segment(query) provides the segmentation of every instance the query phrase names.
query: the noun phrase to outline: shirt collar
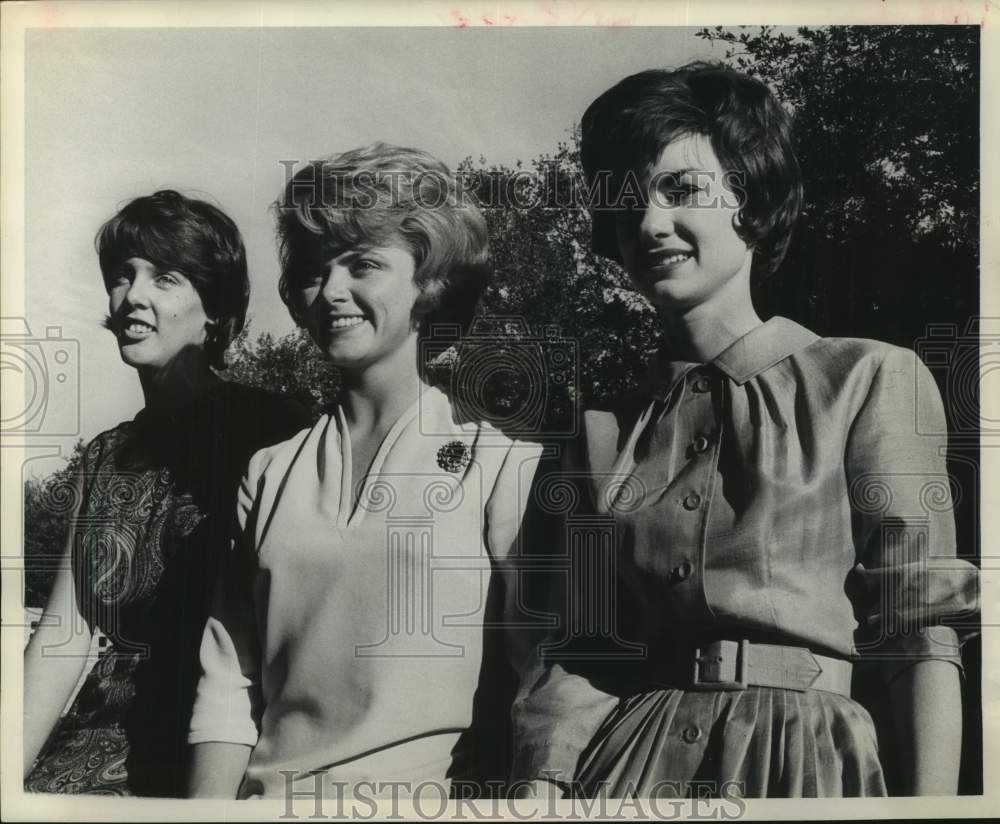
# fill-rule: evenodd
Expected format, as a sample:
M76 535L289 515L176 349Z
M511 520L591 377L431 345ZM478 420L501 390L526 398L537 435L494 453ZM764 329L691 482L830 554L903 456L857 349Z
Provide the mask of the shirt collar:
M713 360L713 364L737 384L741 385L788 357L800 351L819 339L816 334L791 320L777 316L752 330L732 344Z
M800 351L819 338L816 334L791 320L779 316L775 316L738 339L712 360L711 364L737 384L741 385L788 357ZM663 352L658 352L652 358L646 384L655 396L666 397L687 373L703 364L668 359Z

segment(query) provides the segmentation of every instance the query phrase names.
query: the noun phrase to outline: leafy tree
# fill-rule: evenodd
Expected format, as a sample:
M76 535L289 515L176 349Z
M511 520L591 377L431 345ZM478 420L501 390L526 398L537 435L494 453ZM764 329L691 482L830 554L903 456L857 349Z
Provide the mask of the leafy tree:
M73 500L72 488L79 470L84 450L84 442L81 438L75 444L65 466L43 479L28 478L24 485L24 522L25 606L42 608L47 601L58 566L64 562L64 554L69 527L67 503Z
M765 26L757 30L704 29L698 36L727 45L726 61L768 83L795 115L796 144L805 179L806 203L799 231L784 267L762 292L762 303L770 309L799 318L822 333L874 336L912 347L929 322L956 324L961 333L978 306L979 170L979 28L967 26L846 26L816 29L800 28L794 37Z
M574 411L584 405L602 404L634 387L658 335L652 309L632 288L620 267L590 252L590 219L584 192L577 129L569 142L559 144L555 153L536 157L527 169L520 162L513 168L465 160L457 170L483 205L489 229L495 272L481 305L482 316L519 319L513 330L507 321L507 344L491 340L498 374L512 354L536 352L542 363L541 374L549 377L543 397L524 398L530 388L530 373L507 372L511 404L520 390L521 400L544 404L544 429L564 433L575 428Z
M336 395L340 385L339 374L324 358L305 330L300 328L284 336L276 337L269 333L262 333L251 343L248 325L232 344L228 356L228 366L224 375L227 379L296 399L318 418Z

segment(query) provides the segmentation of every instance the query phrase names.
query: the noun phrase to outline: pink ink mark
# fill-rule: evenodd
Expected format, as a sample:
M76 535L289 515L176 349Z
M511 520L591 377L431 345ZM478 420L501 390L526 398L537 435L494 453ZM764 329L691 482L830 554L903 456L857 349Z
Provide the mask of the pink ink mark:
M483 16L482 19L485 24L490 25L494 25L494 20L486 16Z
M468 23L468 18L464 17L457 9L453 9L451 13L456 20L457 21L456 25L461 28L467 27Z
M600 26L615 27L632 25L635 19L634 15L630 17L606 17L603 15L597 14L595 21L595 25Z

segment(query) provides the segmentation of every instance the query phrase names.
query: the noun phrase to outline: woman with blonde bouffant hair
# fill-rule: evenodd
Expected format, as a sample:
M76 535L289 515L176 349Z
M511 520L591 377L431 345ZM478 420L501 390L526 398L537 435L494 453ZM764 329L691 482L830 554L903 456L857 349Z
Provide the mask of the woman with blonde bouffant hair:
M201 656L203 671L189 739L195 748L194 795L237 797L274 796L333 784L349 794L366 782L400 782L404 793L427 781L446 793L450 781L467 780L487 751L470 731L487 636L487 600L514 553L524 502L539 450L511 440L486 423L458 421L449 396L425 382L420 343L433 321L463 324L485 284L488 260L486 221L444 165L425 152L378 143L309 164L293 176L276 206L282 274L279 290L291 313L342 376L343 391L336 406L310 430L254 456L242 485L238 513L242 533L205 632Z

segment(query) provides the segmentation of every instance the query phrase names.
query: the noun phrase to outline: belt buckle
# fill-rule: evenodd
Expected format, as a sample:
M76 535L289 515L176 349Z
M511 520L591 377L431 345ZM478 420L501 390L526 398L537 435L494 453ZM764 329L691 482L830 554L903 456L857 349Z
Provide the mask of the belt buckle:
M742 691L748 688L747 675L750 642L744 639L739 641L717 641L695 649L693 669L690 690ZM732 678L724 677L731 672Z

